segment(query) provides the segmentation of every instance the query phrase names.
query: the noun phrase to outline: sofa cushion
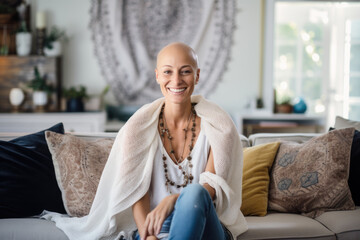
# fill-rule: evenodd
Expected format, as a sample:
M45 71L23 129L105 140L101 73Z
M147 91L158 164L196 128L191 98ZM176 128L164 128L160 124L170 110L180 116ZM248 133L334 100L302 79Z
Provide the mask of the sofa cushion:
M244 163L243 168L242 202L241 209L242 213L246 216L252 215L255 216L263 216L267 214L268 192L269 184L270 180L269 173L272 165L280 144L280 142L276 142L272 143L264 144L252 147L245 148L243 158Z
M327 212L323 214L316 218L316 220L322 223L326 227L333 232L336 233L337 239L341 240L342 239L360 239L360 206L356 210L344 211L335 211Z
M65 213L60 191L57 185L53 164L51 159L51 155L48 149L44 134L44 130L36 133L13 139L10 141L0 141L0 218L6 218L25 217L40 214L43 210L47 210ZM49 130L60 133L64 133L64 128L62 122L48 129Z
M269 201L269 208L276 211L285 212L301 213L311 217L315 217L321 214L325 211L334 210L347 210L355 208L348 185L349 168L350 160L350 151L355 128L349 128L345 129L335 130L312 139L305 143L301 144L290 142L282 142L274 163L271 175Z
M52 157L57 181L62 193L62 196L66 211L71 216L75 216L80 217L88 214L95 196L98 184L104 167L113 144L114 139L100 139L92 141L84 140L68 134L64 135L48 131L45 134Z
M301 215L284 213L270 213L263 217L249 216L245 217L249 228L246 232L237 237L238 240L269 239L311 239L322 240L329 239L336 240L335 235L320 223L314 219L306 217Z
M31 240L68 240L68 238L63 231L56 227L55 223L53 222L42 219L32 218L13 219L0 219L0 239L9 240L24 240L22 239Z
M355 131L352 144L351 151L349 178L348 182L349 186L352 196L355 205L360 206L360 154L360 133L359 131Z
M343 118L344 117L336 116L334 128L336 129L340 129L353 127L357 130L360 131L360 123L359 121L355 121Z

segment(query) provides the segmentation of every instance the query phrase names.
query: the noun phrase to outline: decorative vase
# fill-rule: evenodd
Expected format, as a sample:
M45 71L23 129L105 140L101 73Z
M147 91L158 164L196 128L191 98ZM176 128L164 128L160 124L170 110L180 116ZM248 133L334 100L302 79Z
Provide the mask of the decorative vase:
M87 111L99 111L101 108L102 103L101 105L102 100L101 97L97 96L93 96L95 97L92 97L85 101L84 108Z
M49 48L45 47L44 50L44 54L47 56L53 57L58 56L60 56L62 52L62 46L60 41L54 41L52 44L52 48Z
M34 91L33 94L33 105L34 105L36 110L39 111L44 111L44 108L47 103L48 99L47 96L47 92L41 91Z
M31 33L27 32L21 32L16 34L16 47L17 55L22 56L27 56L31 53L31 49L32 37Z
M82 100L82 98L70 98L72 99L68 99L66 105L66 111L69 112L83 112L84 110L84 104Z
M13 111L16 112L20 111L19 110L19 108L23 101L25 97L24 92L19 88L12 88L10 91L9 98L10 102L13 107Z
M295 113L297 113L302 114L306 112L307 108L307 106L303 98L299 97L298 97L294 100L293 111Z

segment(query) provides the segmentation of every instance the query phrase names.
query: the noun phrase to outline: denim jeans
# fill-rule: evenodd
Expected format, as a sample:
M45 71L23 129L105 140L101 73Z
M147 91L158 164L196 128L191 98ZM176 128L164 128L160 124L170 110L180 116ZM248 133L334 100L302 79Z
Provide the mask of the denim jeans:
M158 237L160 239L179 240L177 239L186 240L198 240L202 239L211 240L224 240L231 239L230 234L220 222L218 218L211 198L207 190L199 184L191 184L183 189L175 205L172 213L167 217L162 226L162 228ZM141 240L136 231L134 240Z

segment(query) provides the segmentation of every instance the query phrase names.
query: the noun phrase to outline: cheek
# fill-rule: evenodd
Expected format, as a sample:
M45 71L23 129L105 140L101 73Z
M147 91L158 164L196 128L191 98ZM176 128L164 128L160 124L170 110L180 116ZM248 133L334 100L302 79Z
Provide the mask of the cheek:
M158 79L158 82L161 87L165 87L169 82L170 81L166 78L162 76L161 75Z

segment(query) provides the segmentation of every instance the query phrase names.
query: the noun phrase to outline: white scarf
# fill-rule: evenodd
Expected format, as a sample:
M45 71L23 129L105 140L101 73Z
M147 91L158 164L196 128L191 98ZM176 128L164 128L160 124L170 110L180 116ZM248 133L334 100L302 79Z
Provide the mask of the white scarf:
M85 240L94 239L116 239L123 235L127 239L131 239L131 234L136 228L132 213L132 205L142 197L148 190L150 185L154 158L159 142L157 136L158 132L157 128L160 109L164 102L164 97L144 106L133 115L119 132L116 138L100 180L96 195L92 206L89 215L81 218L70 218L66 216L54 213L47 213L42 217L56 222L56 226L65 232L69 239ZM207 183L216 190L216 197L215 201L217 214L220 220L231 232L234 238L247 230L247 225L244 217L240 210L242 195L242 148L240 138L234 125L228 114L216 105L199 96L192 96L192 102L196 102L195 109L202 122L203 129L209 141L214 157L214 163L216 175L206 171L200 175L200 184Z

